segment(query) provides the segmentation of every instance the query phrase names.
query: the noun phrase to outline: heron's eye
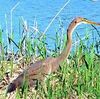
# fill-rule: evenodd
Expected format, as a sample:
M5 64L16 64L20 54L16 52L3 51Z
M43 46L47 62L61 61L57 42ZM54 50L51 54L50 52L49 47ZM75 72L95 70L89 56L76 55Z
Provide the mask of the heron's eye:
M77 23L77 21L74 22Z

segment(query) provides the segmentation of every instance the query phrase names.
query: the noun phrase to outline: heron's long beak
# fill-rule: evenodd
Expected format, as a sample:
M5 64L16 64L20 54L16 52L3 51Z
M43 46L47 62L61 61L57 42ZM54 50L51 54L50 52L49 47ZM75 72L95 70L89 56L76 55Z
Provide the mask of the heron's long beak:
M82 21L89 24L96 25L100 25L100 23L98 23L88 20L84 18L83 17Z

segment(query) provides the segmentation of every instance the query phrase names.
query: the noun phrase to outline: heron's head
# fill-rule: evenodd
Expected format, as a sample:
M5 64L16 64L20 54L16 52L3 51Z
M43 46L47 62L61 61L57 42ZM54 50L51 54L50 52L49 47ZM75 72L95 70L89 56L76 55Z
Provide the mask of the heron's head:
M85 18L77 17L78 18L74 19L74 22L77 24L83 23L87 24L98 25L100 26L100 23L97 23L89 20Z

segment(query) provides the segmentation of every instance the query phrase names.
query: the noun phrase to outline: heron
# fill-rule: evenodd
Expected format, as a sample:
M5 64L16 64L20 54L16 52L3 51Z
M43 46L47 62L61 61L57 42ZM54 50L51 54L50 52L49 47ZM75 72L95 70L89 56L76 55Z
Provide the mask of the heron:
M66 45L65 47L59 56L55 57L48 57L45 59L37 61L34 63L30 64L30 66L29 66L20 74L19 74L17 78L16 78L8 85L7 92L8 93L14 92L17 88L21 88L21 87L23 84L25 77L27 78L29 82L28 84L31 86L32 84L34 85L36 84L36 80L41 81L39 82L43 82L45 79L47 74L48 76L51 73L56 72L59 67L60 63L64 61L66 59L67 59L70 53L72 45L72 34L75 29L78 25L82 23L96 25L100 26L100 23L97 23L93 21L91 21L85 18L79 17L75 17L77 18L73 19L71 23L69 24L66 35L67 36Z

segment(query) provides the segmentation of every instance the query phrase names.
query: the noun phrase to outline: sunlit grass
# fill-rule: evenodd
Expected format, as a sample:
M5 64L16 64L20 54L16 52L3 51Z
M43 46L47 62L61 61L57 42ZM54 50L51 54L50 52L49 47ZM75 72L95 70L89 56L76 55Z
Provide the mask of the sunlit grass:
M14 94L12 93L11 97L15 97L15 99L22 99L20 98L27 99L73 99L98 99L100 96L100 56L96 54L95 53L95 44L90 44L90 46L88 46L84 43L88 42L88 38L84 41L80 40L80 43L75 50L72 50L72 52L69 57L69 64L65 59L63 63L61 63L59 68L58 71L52 74L50 74L45 82L40 84L38 81L38 85L36 89L36 90L33 88L28 88L27 84L29 83L27 82L25 82L22 87L22 89L17 89L15 93ZM55 46L54 50L50 49L50 51L47 47L46 38L48 38L48 36L44 36L40 41L41 33L35 33L33 32L23 30L23 32L24 36L20 39L18 43L16 43L12 38L8 39L10 40L10 44L13 44L13 47L16 47L17 51L16 53L14 52L6 53L7 49L7 47L5 50L5 45L3 41L2 40L2 31L0 31L0 45L2 45L2 47L0 59L0 82L2 82L6 72L10 72L10 78L14 79L13 78L13 75L21 68L23 69L27 67L30 62L33 62L37 60L44 59L49 55L48 52L51 53L50 56L55 57L57 57L65 46L64 42L66 41L65 33L63 33L62 37L65 39L60 38L60 32L57 32L55 38L51 40L55 41ZM0 94L0 99L4 98L6 90L7 84L6 85L5 83L4 88L0 89L1 95ZM32 35L27 34L26 36L27 32L30 32L31 34ZM17 75L19 74L18 72Z

